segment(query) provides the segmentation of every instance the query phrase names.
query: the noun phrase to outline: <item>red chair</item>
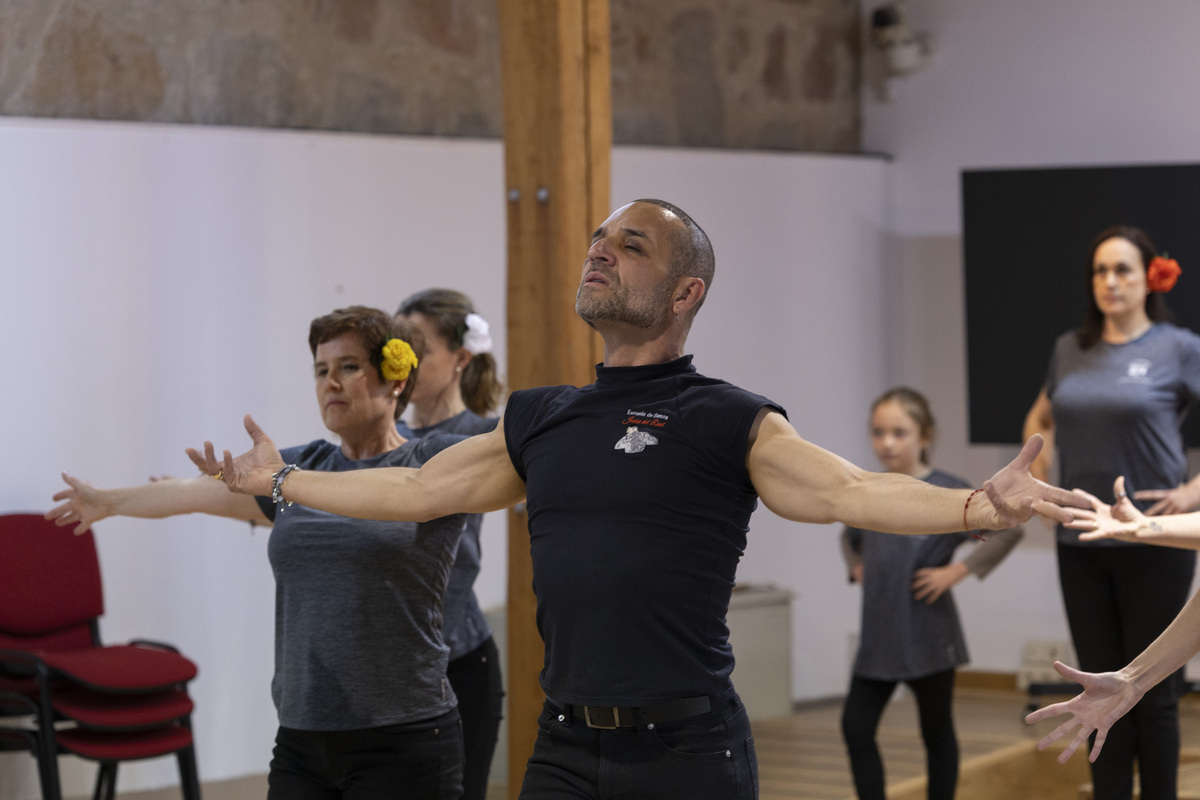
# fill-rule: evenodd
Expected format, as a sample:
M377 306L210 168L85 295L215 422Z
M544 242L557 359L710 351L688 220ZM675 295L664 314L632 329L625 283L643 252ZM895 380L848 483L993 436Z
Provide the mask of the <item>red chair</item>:
M190 716L193 706L185 686L196 674L196 666L168 645L138 640L124 645L101 645L97 620L103 612L102 585L92 533L77 536L34 514L0 515L0 717L26 719L0 727L0 749L28 749L36 758L44 800L61 800L57 758L61 751L99 762L95 798L113 798L119 762L172 754L177 756L184 799L200 800Z

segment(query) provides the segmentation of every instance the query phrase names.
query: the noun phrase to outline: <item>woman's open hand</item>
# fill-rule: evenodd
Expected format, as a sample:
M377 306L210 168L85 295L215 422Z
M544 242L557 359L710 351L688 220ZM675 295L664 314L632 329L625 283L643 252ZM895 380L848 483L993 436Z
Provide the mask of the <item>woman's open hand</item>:
M64 472L61 476L68 487L55 494L52 499L61 503L43 515L45 519L53 521L59 527L75 524L74 534L80 535L87 531L96 522L108 517L111 513L102 491Z
M1072 510L1075 519L1063 526L1082 531L1080 541L1095 541L1105 539L1115 539L1133 542L1139 541L1138 532L1144 522L1144 516L1133 504L1126 494L1124 487L1124 477L1120 476L1114 482L1114 495L1117 503L1109 505L1083 490L1076 489L1075 492L1088 500L1091 509Z

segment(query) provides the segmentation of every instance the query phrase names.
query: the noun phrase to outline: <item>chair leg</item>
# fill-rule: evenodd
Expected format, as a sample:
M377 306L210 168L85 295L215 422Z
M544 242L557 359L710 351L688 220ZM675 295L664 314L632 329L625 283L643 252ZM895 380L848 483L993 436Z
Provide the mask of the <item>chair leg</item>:
M39 695L35 707L36 730L35 737L36 753L43 800L61 800L62 794L61 779L58 762L59 749L57 743L54 724L55 717L48 688L49 675L44 666L39 663L38 670Z
M118 762L112 761L100 761L93 798L93 800L113 800L115 792Z
M45 735L40 729L35 735L35 756L43 800L61 800L62 796L58 763L57 747L52 735Z
M183 800L201 800L201 794L196 763L194 746L189 746L177 752L181 783L181 787Z
M97 767L97 773L94 787L93 800L102 800L104 792L104 784L106 772L106 767L105 762L98 762Z

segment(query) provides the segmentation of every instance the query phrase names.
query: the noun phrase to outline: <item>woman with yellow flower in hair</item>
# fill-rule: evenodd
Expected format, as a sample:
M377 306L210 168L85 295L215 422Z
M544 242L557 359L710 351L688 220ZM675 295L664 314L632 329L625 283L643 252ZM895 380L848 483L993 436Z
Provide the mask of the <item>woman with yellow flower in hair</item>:
M276 580L276 659L272 690L280 721L269 776L270 800L318 798L458 798L461 793L461 742L455 697L446 680L447 650L441 635L442 600L464 520L459 514L422 523L366 521L339 516L268 498L234 494L208 476L164 480L131 488L102 490L64 474L68 487L54 496L61 503L46 516L81 533L100 519L118 515L152 518L200 512L274 526L267 549ZM417 328L383 311L358 306L338 310L312 321L309 337L318 405L326 427L340 438L340 444L320 440L286 450L288 462L306 470L338 471L416 465L463 437L436 435L406 441L395 425L412 394L424 343Z

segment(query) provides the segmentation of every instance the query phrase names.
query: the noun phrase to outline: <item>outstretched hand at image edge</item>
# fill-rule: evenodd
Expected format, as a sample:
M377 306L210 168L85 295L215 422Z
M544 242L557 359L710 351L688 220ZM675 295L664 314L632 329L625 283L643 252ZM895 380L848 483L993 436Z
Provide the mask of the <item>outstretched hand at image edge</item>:
M94 523L108 516L109 512L100 498L100 494L89 484L64 472L60 475L69 488L61 490L51 498L60 504L44 514L44 518L53 522L59 527L74 525L74 534L78 536L89 530Z
M1144 693L1136 688L1132 682L1116 671L1096 674L1081 671L1057 661L1053 664L1055 669L1065 680L1082 685L1085 691L1070 700L1050 705L1029 714L1024 720L1029 724L1064 714L1072 714L1070 718L1038 742L1038 750L1044 750L1054 742L1075 733L1074 737L1056 760L1063 765L1094 731L1095 739L1088 760L1094 763L1101 751L1110 727L1134 706Z

